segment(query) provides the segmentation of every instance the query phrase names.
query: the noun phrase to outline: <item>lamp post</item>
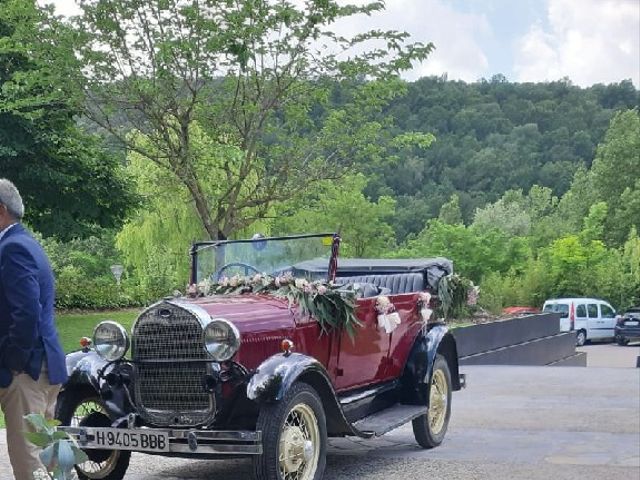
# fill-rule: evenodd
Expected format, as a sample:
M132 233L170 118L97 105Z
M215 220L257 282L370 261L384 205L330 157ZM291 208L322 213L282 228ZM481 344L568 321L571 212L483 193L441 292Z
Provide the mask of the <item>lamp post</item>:
M120 284L121 277L124 271L124 267L121 265L117 264L110 266L110 269L112 273L116 280L118 287Z

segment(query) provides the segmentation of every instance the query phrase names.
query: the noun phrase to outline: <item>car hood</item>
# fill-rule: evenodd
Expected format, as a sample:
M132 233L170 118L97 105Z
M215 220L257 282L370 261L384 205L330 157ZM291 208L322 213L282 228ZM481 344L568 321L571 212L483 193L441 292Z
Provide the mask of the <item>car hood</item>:
M249 369L257 368L265 359L280 352L280 344L283 338L292 338L297 341L294 317L294 310L290 309L287 300L265 295L243 294L239 295L229 295L209 296L187 301L202 308L213 317L221 317L231 322L238 328L241 338L240 348L235 356L234 360Z
M291 330L295 325L293 310L289 308L288 300L265 295L240 294L242 295L225 295L211 296L188 300L188 302L202 308L213 317L221 317L235 324L243 335L257 335L270 332Z

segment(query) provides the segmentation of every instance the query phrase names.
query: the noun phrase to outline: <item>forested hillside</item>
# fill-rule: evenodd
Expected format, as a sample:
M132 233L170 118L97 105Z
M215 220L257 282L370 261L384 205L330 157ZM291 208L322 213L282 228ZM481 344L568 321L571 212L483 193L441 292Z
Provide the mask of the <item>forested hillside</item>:
M464 221L471 222L476 208L499 199L506 190L519 188L527 191L534 185L549 187L557 197L566 192L578 167L591 167L597 144L602 141L614 111L637 107L639 100L638 92L630 81L609 85L597 85L585 89L574 86L568 81L534 84L509 83L501 76L496 76L489 81L467 83L434 77L424 78L409 84L407 93L394 101L389 110L395 121L397 131L418 131L434 133L436 140L429 149L417 150L395 165L386 166L370 184L366 191L374 196L391 195L397 199L397 214L393 224L398 240L402 241L407 234L418 232L429 218L437 217L441 207L453 193L457 193Z

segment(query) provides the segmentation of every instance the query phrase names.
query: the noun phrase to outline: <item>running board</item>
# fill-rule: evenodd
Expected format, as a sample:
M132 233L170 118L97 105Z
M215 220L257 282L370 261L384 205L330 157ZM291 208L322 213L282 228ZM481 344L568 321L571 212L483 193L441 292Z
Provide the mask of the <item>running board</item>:
M427 406L421 405L422 406L398 404L357 421L353 425L356 429L364 434L376 436L380 436L409 422L419 416L427 413Z

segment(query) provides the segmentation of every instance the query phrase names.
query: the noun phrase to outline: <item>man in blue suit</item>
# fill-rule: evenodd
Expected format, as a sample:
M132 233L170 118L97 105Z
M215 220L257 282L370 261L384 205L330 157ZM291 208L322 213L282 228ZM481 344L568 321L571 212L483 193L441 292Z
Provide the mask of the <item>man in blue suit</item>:
M22 433L28 428L22 417L29 413L41 413L48 417L53 417L57 395L61 385L67 378L64 354L55 329L54 318L54 277L46 255L42 248L20 223L24 213L24 206L18 190L10 181L0 178L0 405L5 416L9 456L16 480L33 480L33 473L42 467L38 454L39 449L29 444Z

